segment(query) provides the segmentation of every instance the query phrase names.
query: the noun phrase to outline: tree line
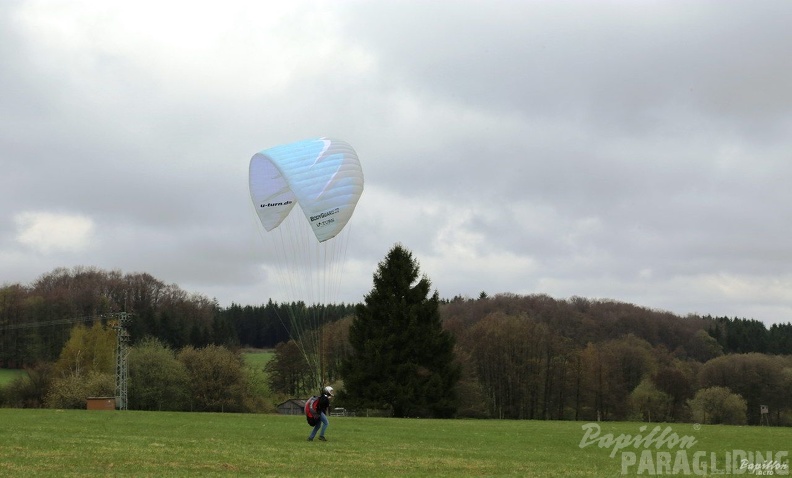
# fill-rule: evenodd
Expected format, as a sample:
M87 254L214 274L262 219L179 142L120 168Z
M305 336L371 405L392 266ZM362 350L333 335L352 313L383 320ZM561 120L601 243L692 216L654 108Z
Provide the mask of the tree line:
M583 420L625 420L706 421L726 420L735 423L759 424L762 404L769 408L773 424L792 425L792 406L787 401L792 392L792 351L789 347L792 324L777 324L768 329L760 322L753 320L689 316L685 317L615 301L574 298L561 300L542 295L523 296L505 294L489 297L483 294L477 299L455 298L443 308L444 325L457 337L457 358L463 362L465 373L461 386L466 389L466 414L508 418ZM727 389L729 397L718 396L717 407L711 404L712 388Z
M273 407L266 401L271 396L262 374L245 366L243 355L224 346L210 345L198 349L189 345L176 351L155 338L145 338L130 348L127 360L129 369L128 400L130 409L160 411L254 412L272 411ZM90 325L79 324L72 327L69 339L54 363L41 362L27 369L27 374L0 390L0 404L13 407L86 408L86 397L111 397L115 395L115 363L114 358L116 339L112 326L98 321Z
M765 417L780 425L792 425L792 412L784 399L792 394L792 323L767 326L751 319L690 315L686 317L616 301L579 298L557 299L544 295L500 294L490 297L483 293L477 298L423 298L435 306L442 329L451 337L453 366L432 380L433 384L454 381L453 404L446 404L455 416L523 419L693 421L758 424ZM346 364L359 353L353 343L375 340L373 332L356 332L355 319L368 313L361 306L373 308L383 317L404 298L384 295L392 304L378 310L376 304L332 305L280 304L270 301L262 305L219 307L216 302L163 283L147 274L125 274L88 268L56 269L28 286L16 284L0 287L0 367L18 367L57 362L70 336L72 325L15 328L9 326L123 310L134 312L133 349L151 339L177 357L185 350L202 351L217 346L232 352L242 347L276 348L276 360L270 363L268 388L286 397L307 393L301 358L289 341L287 313L290 307L313 307L323 309L322 347L329 381L360 376L359 390L374 380ZM430 363L395 370L411 380L432 376ZM432 316L431 309L421 312L418 305L403 315L409 322ZM347 396L349 403L372 405L373 398L360 393ZM423 402L416 414L449 415L427 411L439 399L437 393L431 403ZM398 335L393 332L382 337L380 351L396 346L385 338ZM397 347L418 348L419 337ZM411 409L404 401L386 405ZM769 407L769 417L760 416L761 406ZM421 281L413 276L411 288ZM381 287L393 288L393 280Z
M324 323L332 323L352 313L354 305L325 305L297 303L277 303L270 300L265 304L244 306L233 304L225 309L201 294L189 294L175 284L167 284L146 273L124 273L84 267L59 268L42 276L29 285L13 284L0 286L0 368L20 368L42 362L54 362L68 339L73 324L66 321L52 326L53 320L97 317L108 313L126 311L135 315L129 327L133 343L147 337L154 337L174 350L189 346L199 348L209 345L220 345L232 348L238 347L271 348L288 340L291 330L288 315L298 308L306 309L308 314L320 314Z
M792 331L792 324L778 324L768 329L755 320L682 316L610 300L593 300L576 297L563 301L544 295L500 294L490 298L484 293L477 299L455 298L438 305L444 330L453 336L455 369L446 371L447 377L459 373L454 402L455 416L521 419L593 420L695 421L702 423L760 424L762 406L770 411L765 421L780 425L792 425L792 409L787 399L792 393L792 358L786 345ZM415 337L403 343L403 332L412 328L411 322L398 322L410 312L398 312L410 291L395 295L389 291L399 290L399 281L383 281L375 274L375 289L366 298L367 306L378 311L356 310L355 319L337 323L343 329L332 334L363 350L369 360L363 361L363 381L355 373L343 376L358 391L355 398L372 403L377 396L398 411L394 398L415 374L399 380L399 368L377 365L386 361L409 364L412 359L388 358L421 342L424 350L436 350ZM300 358L285 347L276 351L276 360L269 364L273 374L289 375L290 392L299 392ZM339 343L327 348L347 354L341 363L361 353ZM363 334L355 323L363 319L385 322ZM378 281L387 283L383 297L369 304L380 296L376 288ZM772 343L774 348L757 348ZM759 353L770 349L777 353Z

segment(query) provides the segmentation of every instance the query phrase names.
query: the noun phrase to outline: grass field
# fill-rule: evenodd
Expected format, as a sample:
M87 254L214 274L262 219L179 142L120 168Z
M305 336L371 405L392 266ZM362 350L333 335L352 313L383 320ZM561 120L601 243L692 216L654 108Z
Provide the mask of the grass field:
M792 429L759 427L695 426L688 424L660 425L681 437L689 436L697 441L690 449L666 438L657 451L658 441L648 448L631 446L618 451L611 437L640 434L641 423L602 423L599 437L588 436L584 445L584 422L437 420L331 417L327 442L306 442L310 430L303 418L297 416L114 411L0 409L0 476L363 476L457 476L596 477L672 475L674 461L680 453L688 459L688 471L678 464L676 476L695 475L724 469L726 458L740 457L733 451L742 449L755 462L755 451L769 452L786 462L792 442ZM636 456L636 464L621 469L625 451ZM646 458L640 474L641 452L650 454L653 469L648 473ZM655 425L649 425L644 434L648 434Z
M264 367L274 355L274 350L266 349L250 349L242 353L246 364L258 370L263 370Z
M9 383L19 376L24 374L24 370L8 369L0 369L0 387L1 387Z

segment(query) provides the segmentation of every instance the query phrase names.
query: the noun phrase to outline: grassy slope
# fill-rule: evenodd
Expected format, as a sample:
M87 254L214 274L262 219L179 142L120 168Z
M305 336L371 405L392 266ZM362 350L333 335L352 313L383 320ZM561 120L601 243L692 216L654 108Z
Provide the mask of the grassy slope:
M247 365L253 367L257 370L263 370L264 367L274 355L274 350L267 349L257 350L251 349L243 353L244 358Z
M19 376L24 375L25 372L23 370L11 369L0 369L0 387L1 387L9 383Z
M302 418L272 415L211 414L155 412L121 412L0 409L0 476L95 476L112 475L161 476L454 476L590 477L621 476L620 459L608 457L610 450L592 445L581 449L582 424L574 422L439 420L408 420L369 418L332 418L327 442L306 442L309 429ZM792 446L792 429L708 426L696 431L689 423L671 426L678 435L694 435L699 442L693 450L721 453L734 449L779 451ZM603 432L638 434L639 423L611 423L602 425Z

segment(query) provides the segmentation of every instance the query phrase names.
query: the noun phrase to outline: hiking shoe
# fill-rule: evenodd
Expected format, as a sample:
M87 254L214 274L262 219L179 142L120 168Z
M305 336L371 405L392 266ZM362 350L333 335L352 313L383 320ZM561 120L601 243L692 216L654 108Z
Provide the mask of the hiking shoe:
M311 442L309 441L313 441L313 438L309 437L308 436L307 441Z
M319 439L321 441L327 441L325 437L324 436L320 436Z

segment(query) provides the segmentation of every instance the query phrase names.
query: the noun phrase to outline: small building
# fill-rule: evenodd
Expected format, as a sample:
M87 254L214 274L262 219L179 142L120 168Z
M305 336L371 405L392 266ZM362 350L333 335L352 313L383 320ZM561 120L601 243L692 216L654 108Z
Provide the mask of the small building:
M301 415L304 413L304 409L307 399L290 399L276 406L279 414L290 415Z
M87 410L115 410L115 397L87 397Z

